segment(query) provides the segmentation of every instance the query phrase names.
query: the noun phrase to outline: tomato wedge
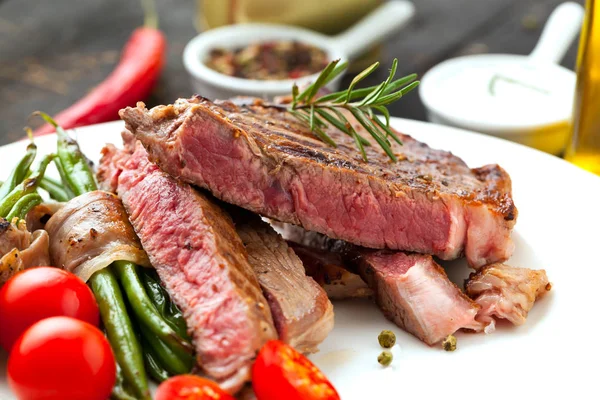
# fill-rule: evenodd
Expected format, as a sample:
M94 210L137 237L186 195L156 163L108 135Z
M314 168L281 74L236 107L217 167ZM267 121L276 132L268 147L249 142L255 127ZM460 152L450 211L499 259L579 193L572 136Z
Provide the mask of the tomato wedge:
M252 380L254 392L259 400L339 400L340 398L336 390L321 371L309 360L290 346L278 340L272 340L265 344L259 353L253 368Z
M234 400L236 399L221 389L216 382L194 375L178 375L167 380L160 384L156 393L155 400Z

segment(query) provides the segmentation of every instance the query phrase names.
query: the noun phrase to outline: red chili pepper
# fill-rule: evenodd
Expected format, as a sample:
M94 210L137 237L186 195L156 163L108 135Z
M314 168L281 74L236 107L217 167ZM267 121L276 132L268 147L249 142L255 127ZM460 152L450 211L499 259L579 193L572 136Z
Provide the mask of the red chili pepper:
M139 101L143 100L149 95L159 76L165 61L166 39L161 31L147 24L135 30L125 46L119 64L107 78L87 95L70 107L56 115L54 119L61 126L66 129L118 119L118 110L128 106L133 106ZM54 127L47 124L35 130L34 135L48 134L54 131ZM147 21L155 21L155 18L149 19Z

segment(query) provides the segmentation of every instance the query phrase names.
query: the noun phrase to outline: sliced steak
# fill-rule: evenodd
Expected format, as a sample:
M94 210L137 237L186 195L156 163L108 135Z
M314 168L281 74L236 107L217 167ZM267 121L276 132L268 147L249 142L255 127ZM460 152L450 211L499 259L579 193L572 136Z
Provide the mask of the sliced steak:
M365 298L373 296L373 292L359 275L348 270L344 267L345 263L341 254L306 246L292 242L288 242L290 246L302 261L307 275L313 278L317 283L323 287L330 299L335 300L341 300L355 298Z
M195 345L199 364L203 372L233 394L250 379L252 361L266 340L277 338L270 311L248 259L247 253L228 215L208 197L166 175L156 165L149 162L146 151L140 144L130 157L115 157L119 167L110 166L113 156L120 153L110 148L104 151L100 178L110 183L117 173L117 191L122 199L134 227L152 263L173 300L182 309Z
M481 331L485 326L475 319L480 307L465 295L458 287L449 280L444 270L429 255L411 254L397 251L365 249L342 241L330 239L318 233L304 231L300 228L286 224L276 224L278 230L286 239L321 250L329 250L341 256L346 267L358 273L373 291L376 302L386 317L408 332L430 345L434 345L460 329Z
M303 353L317 352L317 347L327 336L334 326L333 307L324 290L311 278L306 275L301 261L280 235L268 224L255 215L237 208L232 213L236 229L247 250L250 264L254 270L270 307L280 340L288 343Z
M174 105L160 106L147 110L141 102L137 108L126 108L120 112L128 127L143 144L160 167L171 175L209 190L218 198L271 218L290 223L365 247L397 249L432 254L444 259L454 259L464 254L471 265L476 267L508 258L512 254L513 246L510 235L518 214L511 196L511 183L508 174L496 164L472 170L459 158L447 152L432 149L407 135L398 134L405 145L392 144L399 161L393 164L376 144L366 147L369 162L363 161L351 138L334 128L326 132L339 144L335 149L316 139L307 128L279 106L264 105L259 101L239 106L230 101L214 102L197 97L188 100L180 99ZM370 136L354 121L357 131L366 137Z
M482 324L475 320L479 306L468 298L458 287L449 280L444 270L429 255L411 254L383 250L362 252L351 260L360 275L374 291L377 304L387 318L429 345L434 345L461 328L478 331L483 329Z
M493 331L495 326L494 317L508 320L515 325L522 325L526 320L528 313L532 308L536 300L551 290L551 285L548 280L545 270L532 270L524 268L513 267L503 264L494 264L486 266L475 273L471 274L465 285L467 293L481 308L476 319L486 325L486 332Z

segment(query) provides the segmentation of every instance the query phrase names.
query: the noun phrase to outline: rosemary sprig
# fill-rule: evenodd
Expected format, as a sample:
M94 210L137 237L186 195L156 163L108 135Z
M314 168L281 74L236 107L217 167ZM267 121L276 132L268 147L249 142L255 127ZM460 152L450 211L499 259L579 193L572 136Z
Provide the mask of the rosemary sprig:
M378 68L379 62L374 63L356 76L347 89L321 96L317 96L320 89L343 72L347 68L347 63L335 60L328 64L315 81L301 92L295 83L292 89L292 101L287 110L303 123L307 125L318 138L336 148L336 144L324 129L329 125L334 127L353 138L364 160L368 161L364 147L369 146L371 142L359 134L348 120L342 110L349 112L356 120L376 141L393 161L398 161L392 150L389 138L402 145L401 141L389 126L390 115L387 106L401 98L420 84L415 73L398 79L394 79L397 70L398 60L394 59L387 79L378 85L359 89L355 89L356 85ZM374 116L374 112L380 113L385 118L385 122Z

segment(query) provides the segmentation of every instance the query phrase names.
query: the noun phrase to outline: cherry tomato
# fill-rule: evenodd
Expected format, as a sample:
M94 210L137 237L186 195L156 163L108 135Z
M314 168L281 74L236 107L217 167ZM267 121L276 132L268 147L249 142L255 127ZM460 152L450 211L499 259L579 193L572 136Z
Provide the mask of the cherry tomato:
M13 346L8 362L7 373L10 386L20 400L105 400L110 396L116 377L116 362L109 343L100 330L90 324L73 318L60 316L48 318L40 321L28 328Z
M10 279L0 290L0 341L0 345L9 352L11 348L21 334L29 327L41 319L54 316L67 316L82 320L96 326L99 326L99 311L93 293L83 281L73 274L57 268L49 267L38 267L25 270Z
M290 346L278 340L273 340L266 343L260 351L253 368L252 379L253 388L258 400L276 400L280 399L291 400L339 400L340 398L336 390L321 371L309 360Z
M220 388L216 382L198 376L190 375L179 375L171 378L160 384L156 393L155 400L235 400L235 398L228 394Z

